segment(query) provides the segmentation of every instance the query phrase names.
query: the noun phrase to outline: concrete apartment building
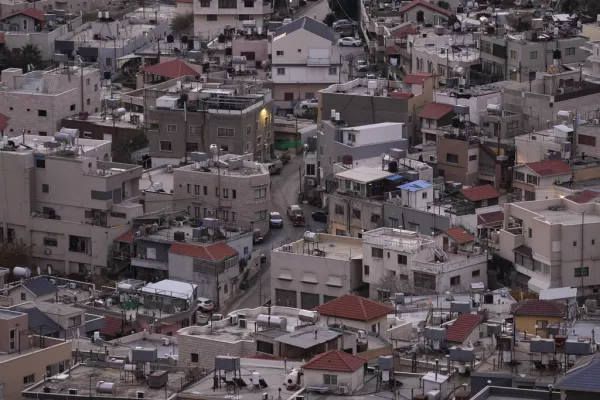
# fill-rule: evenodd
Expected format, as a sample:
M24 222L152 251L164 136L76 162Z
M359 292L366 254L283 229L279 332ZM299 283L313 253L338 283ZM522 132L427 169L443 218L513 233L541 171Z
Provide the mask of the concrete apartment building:
M409 3L398 10L402 22L410 21L414 21L418 23L432 22L435 25L444 25L450 15L455 15L455 13L453 12L437 6L424 0L414 0Z
M363 233L363 281L369 284L369 297L380 298L380 290L388 290L385 283L389 279L399 279L406 287L406 291L427 293L462 292L469 290L471 283L487 282L487 253L480 247L474 245L474 239L460 227L455 227L433 237L419 234L418 232L389 228L380 228Z
M39 336L31 333L28 328L28 314L9 310L1 309L0 314L0 362L0 393L4 399L21 399L21 391L38 382L44 380L45 374L52 375L63 372L69 369L71 360L71 342L60 339Z
M41 0L35 2L34 8L45 13L61 12L66 13L78 14L81 12L89 12L103 3L107 0L96 1L88 0ZM14 13L32 8L32 2L24 0L2 0L0 3L0 18L1 18Z
M303 17L276 29L271 47L272 63L273 97L277 106L282 109L291 110L299 100L316 98L316 92L334 83L339 82L341 64L339 59L334 59L333 55L334 35L330 28L321 22L309 17Z
M557 184L572 182L574 173L573 168L560 159L548 159L537 162L533 162L516 165L513 171L513 188L521 190L521 201L530 201L543 198L542 195L537 193L541 189L547 188Z
M307 232L304 238L275 249L271 253L271 298L276 306L299 308L309 310L334 299L357 290L362 285L362 244L360 239L327 234Z
M80 112L97 113L100 107L100 74L96 66L87 66L82 69L69 64L63 67L52 68L42 71L34 71L24 74L20 68L4 69L1 74L0 95L3 100L0 104L0 113L9 117L8 128L4 130L4 134L12 137L21 134L45 136L53 135L60 129L61 119ZM83 89L80 80L83 73Z
M524 164L532 162L537 162L552 158L567 159L571 159L572 147L572 136L573 128L565 125L559 125L547 130L538 131L514 137L516 152L514 161L518 164Z
M257 28L264 29L266 20L268 20L274 9L274 2L265 0L257 1L214 0L203 0L205 1L193 3L194 25L194 34L202 38L213 39L223 32L223 28L228 25L232 28L238 29L249 28Z
M436 152L437 156L438 175L444 177L446 181L452 181L471 186L476 185L479 178L478 170L479 168L480 139L475 140L470 137L451 134L445 134L442 136L438 136L437 148Z
M516 203L505 203L504 208L504 227L499 231L500 256L512 262L516 271L516 282L537 293L544 289L559 287L573 287L578 289L578 295L591 294L600 284L600 269L597 264L598 258L597 234L600 222L599 204L594 202L580 204L565 198L547 199Z
M101 269L108 266L109 250L113 240L128 229L127 222L143 213L138 182L143 170L139 166L109 162L111 142L68 138L76 147L57 142L52 138L26 135L24 144L21 136L6 140L0 154L4 168L1 174L0 185L10 200L1 204L2 226L0 237L2 242L22 241L33 246L31 264L50 271L56 270L62 273L99 274ZM60 133L64 139L70 133Z
M589 39L562 31L557 35L551 31L539 30L500 36L482 35L480 41L482 72L494 75L497 80L508 80L520 82L527 82L536 79L536 73L547 71L548 67L553 65L555 59L560 60L560 64L581 63L585 62L589 54L583 48Z
M98 12L98 20L87 23L59 38L55 42L55 52L67 55L71 58L79 56L86 62L97 63L99 69L103 72L109 71L113 74L117 72L121 66L117 64L118 58L128 55L156 40L165 38L169 27L168 21L164 19L156 19L155 12L148 12L144 14L140 12L128 15L129 19L117 20L113 19L108 12Z
M271 91L262 87L262 83L251 83L243 87L240 94L240 85L234 82L226 83L201 82L183 77L129 93L122 98L127 107L146 107L147 133L150 152L154 167L169 164L177 165L189 158L191 152L208 152L211 144L216 144L222 154L251 154L254 161L268 161L273 157L274 147L273 121ZM187 94L187 100L184 108L184 101L180 94Z

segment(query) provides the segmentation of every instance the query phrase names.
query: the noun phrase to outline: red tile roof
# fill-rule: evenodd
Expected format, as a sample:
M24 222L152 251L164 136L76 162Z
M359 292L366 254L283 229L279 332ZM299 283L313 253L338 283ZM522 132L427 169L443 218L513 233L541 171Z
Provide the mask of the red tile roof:
M331 350L324 353L318 354L306 363L303 367L305 369L332 371L341 372L354 372L363 367L368 361L364 359L338 350Z
M121 321L123 320L119 317L104 315L104 327L100 330L103 335L113 337L129 335L133 331L140 331L141 327L137 321L134 321L131 325L128 320Z
M488 185L477 186L469 188L464 188L460 190L460 193L471 202L475 202L483 200L492 199L500 197L500 195L491 185L487 184Z
M413 0L412 2L399 9L398 12L402 13L406 12L412 8L416 6L421 5L430 9L436 12L438 12L447 15L454 15L454 13L450 11L430 3L428 1L422 0Z
M598 192L591 190L587 189L585 190L584 190L579 193L572 195L566 197L566 199L573 201L579 204L583 204L591 202L597 198L600 197L600 192Z
M458 343L463 343L469 335L480 323L483 317L481 315L466 313L462 313L456 320L450 328L446 332L446 341Z
M18 15L24 15L29 16L29 17L39 21L44 21L44 12L41 11L36 9L30 8L28 9L27 9L11 13L1 18L1 20L4 20L12 17Z
M560 317L565 315L565 308L564 304L558 302L547 300L527 300L522 302L511 304L511 310L514 315L531 316L553 316Z
M323 315L338 317L338 318L362 321L369 321L386 315L395 311L392 308L371 300L359 296L347 294L323 304L314 309Z
M133 228L116 238L115 237L115 241L132 244L134 240L134 235L137 230L136 228Z
M220 242L209 246L201 246L175 242L170 246L169 252L172 253L191 257L204 260L215 261L220 261L238 254L237 251L224 242Z
M389 95L390 97L395 98L408 99L413 97L413 95L412 93L402 92L393 92L389 93Z
M200 76L200 73L197 72L191 67L181 60L177 59L141 68L140 70L154 75L161 76L174 79L184 76Z
M437 120L443 117L454 110L454 106L452 105L444 104L440 103L430 102L422 109L418 116L421 118L425 118L430 119Z
M414 72L416 73L411 73L406 75L403 79L403 83L410 84L422 84L429 78L434 76L433 74L421 72ZM430 103L433 104L438 104L436 103Z
M496 211L494 212L478 214L477 217L477 225L486 227L502 225L504 220L504 215L503 211Z
M1 113L0 114L0 131L1 131L5 130L8 126L8 121L11 119L5 115Z
M474 237L463 229L462 227L458 226L447 229L445 232L451 239L459 243L460 244L462 244L474 241Z
M408 26L410 27L400 28L396 29L391 32L392 36L396 38L400 38L405 37L409 35L415 34L417 33L417 29L412 26Z
M538 162L526 163L525 165L541 177L546 176L565 174L572 173L573 171L571 167L567 164L561 160L545 160Z
M393 54L398 54L399 52L399 48L395 46L389 46L387 47L386 48L386 52L388 55Z

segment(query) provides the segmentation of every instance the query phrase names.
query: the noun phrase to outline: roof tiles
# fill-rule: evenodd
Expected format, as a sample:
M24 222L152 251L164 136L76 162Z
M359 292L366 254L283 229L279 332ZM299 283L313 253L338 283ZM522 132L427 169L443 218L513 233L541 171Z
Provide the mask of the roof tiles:
M585 190L584 190L579 193L572 195L566 197L566 199L573 201L579 204L583 204L591 202L600 197L600 192L595 191L587 189Z
M473 202L492 199L500 197L500 194L492 186L488 184L488 185L477 186L469 188L464 188L460 190L461 194L470 201Z
M542 160L544 161L528 163L524 164L538 175L542 177L547 176L558 175L572 173L573 171L571 167L561 160Z
M126 232L115 239L115 241L132 244L134 240L134 235L137 230L136 228L132 228Z
M474 241L474 237L466 231L461 227L457 226L447 229L445 232L450 238L460 244L462 244Z
M454 106L440 103L430 102L422 110L417 117L430 119L437 120L454 111Z
M450 342L463 343L469 335L480 323L483 317L481 315L466 313L462 313L456 320L451 327L447 329L446 336L446 340Z
M0 18L0 20L4 20L12 17L18 15L25 15L29 17L39 21L45 21L44 12L41 11L36 9L31 8L23 10L17 11Z
M412 2L399 9L398 12L403 13L408 11L414 7L420 5L430 9L433 11L441 13L447 15L454 15L454 13L450 11L435 5L424 0L413 0Z
M303 369L307 369L343 372L355 372L366 364L368 360L337 350L330 350L330 351L316 355L303 366Z
M483 213L477 215L477 225L480 226L488 227L502 225L504 220L504 215L503 211L493 211L495 212Z
M547 300L526 300L526 301L513 304L510 309L514 315L521 316L555 316L560 317L565 314L565 308L564 304L558 302Z
M314 309L323 315L332 316L344 319L363 321L369 321L386 315L395 311L392 308L371 300L359 296L347 294L323 304Z
M218 243L208 246L201 246L175 242L170 246L169 252L172 253L191 257L204 260L215 261L220 261L238 254L237 251L227 244L223 242Z
M422 84L428 79L433 76L433 75L429 73L419 72L415 72L413 73L407 74L403 79L403 83L410 84ZM436 103L429 103L432 104L438 104Z
M153 74L154 75L161 76L173 79L178 78L184 76L200 76L201 74L196 71L191 67L181 60L177 59L157 64L141 68L140 69L141 71Z

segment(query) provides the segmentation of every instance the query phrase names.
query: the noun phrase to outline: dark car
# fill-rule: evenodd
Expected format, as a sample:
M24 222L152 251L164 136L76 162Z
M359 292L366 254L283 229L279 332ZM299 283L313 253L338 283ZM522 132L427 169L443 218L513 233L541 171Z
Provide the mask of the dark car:
M281 216L279 212L271 212L270 214L269 223L271 228L282 228L283 226L283 221Z
M326 224L328 215L326 212L322 211L316 211L312 213L312 216L314 220L320 222L325 222Z

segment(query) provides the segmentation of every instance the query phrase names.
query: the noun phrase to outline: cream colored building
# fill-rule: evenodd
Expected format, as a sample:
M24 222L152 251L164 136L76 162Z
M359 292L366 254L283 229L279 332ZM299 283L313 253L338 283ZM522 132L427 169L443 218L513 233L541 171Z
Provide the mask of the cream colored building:
M274 1L230 0L201 0L193 2L194 24L194 34L202 38L213 39L223 32L223 28L228 25L232 28L240 29L249 27L262 29L266 18L267 20L273 11Z
M66 147L52 138L24 135L25 144L20 136L7 140L0 152L0 187L4 201L0 202L0 216L1 220L0 241L9 242L20 240L33 246L32 263L46 273L56 269L63 273L97 274L108 265L109 250L113 240L128 230L132 218L143 214L143 206L139 203L140 195L138 182L143 168L133 165L110 162L111 142L88 139L75 139L75 146Z

